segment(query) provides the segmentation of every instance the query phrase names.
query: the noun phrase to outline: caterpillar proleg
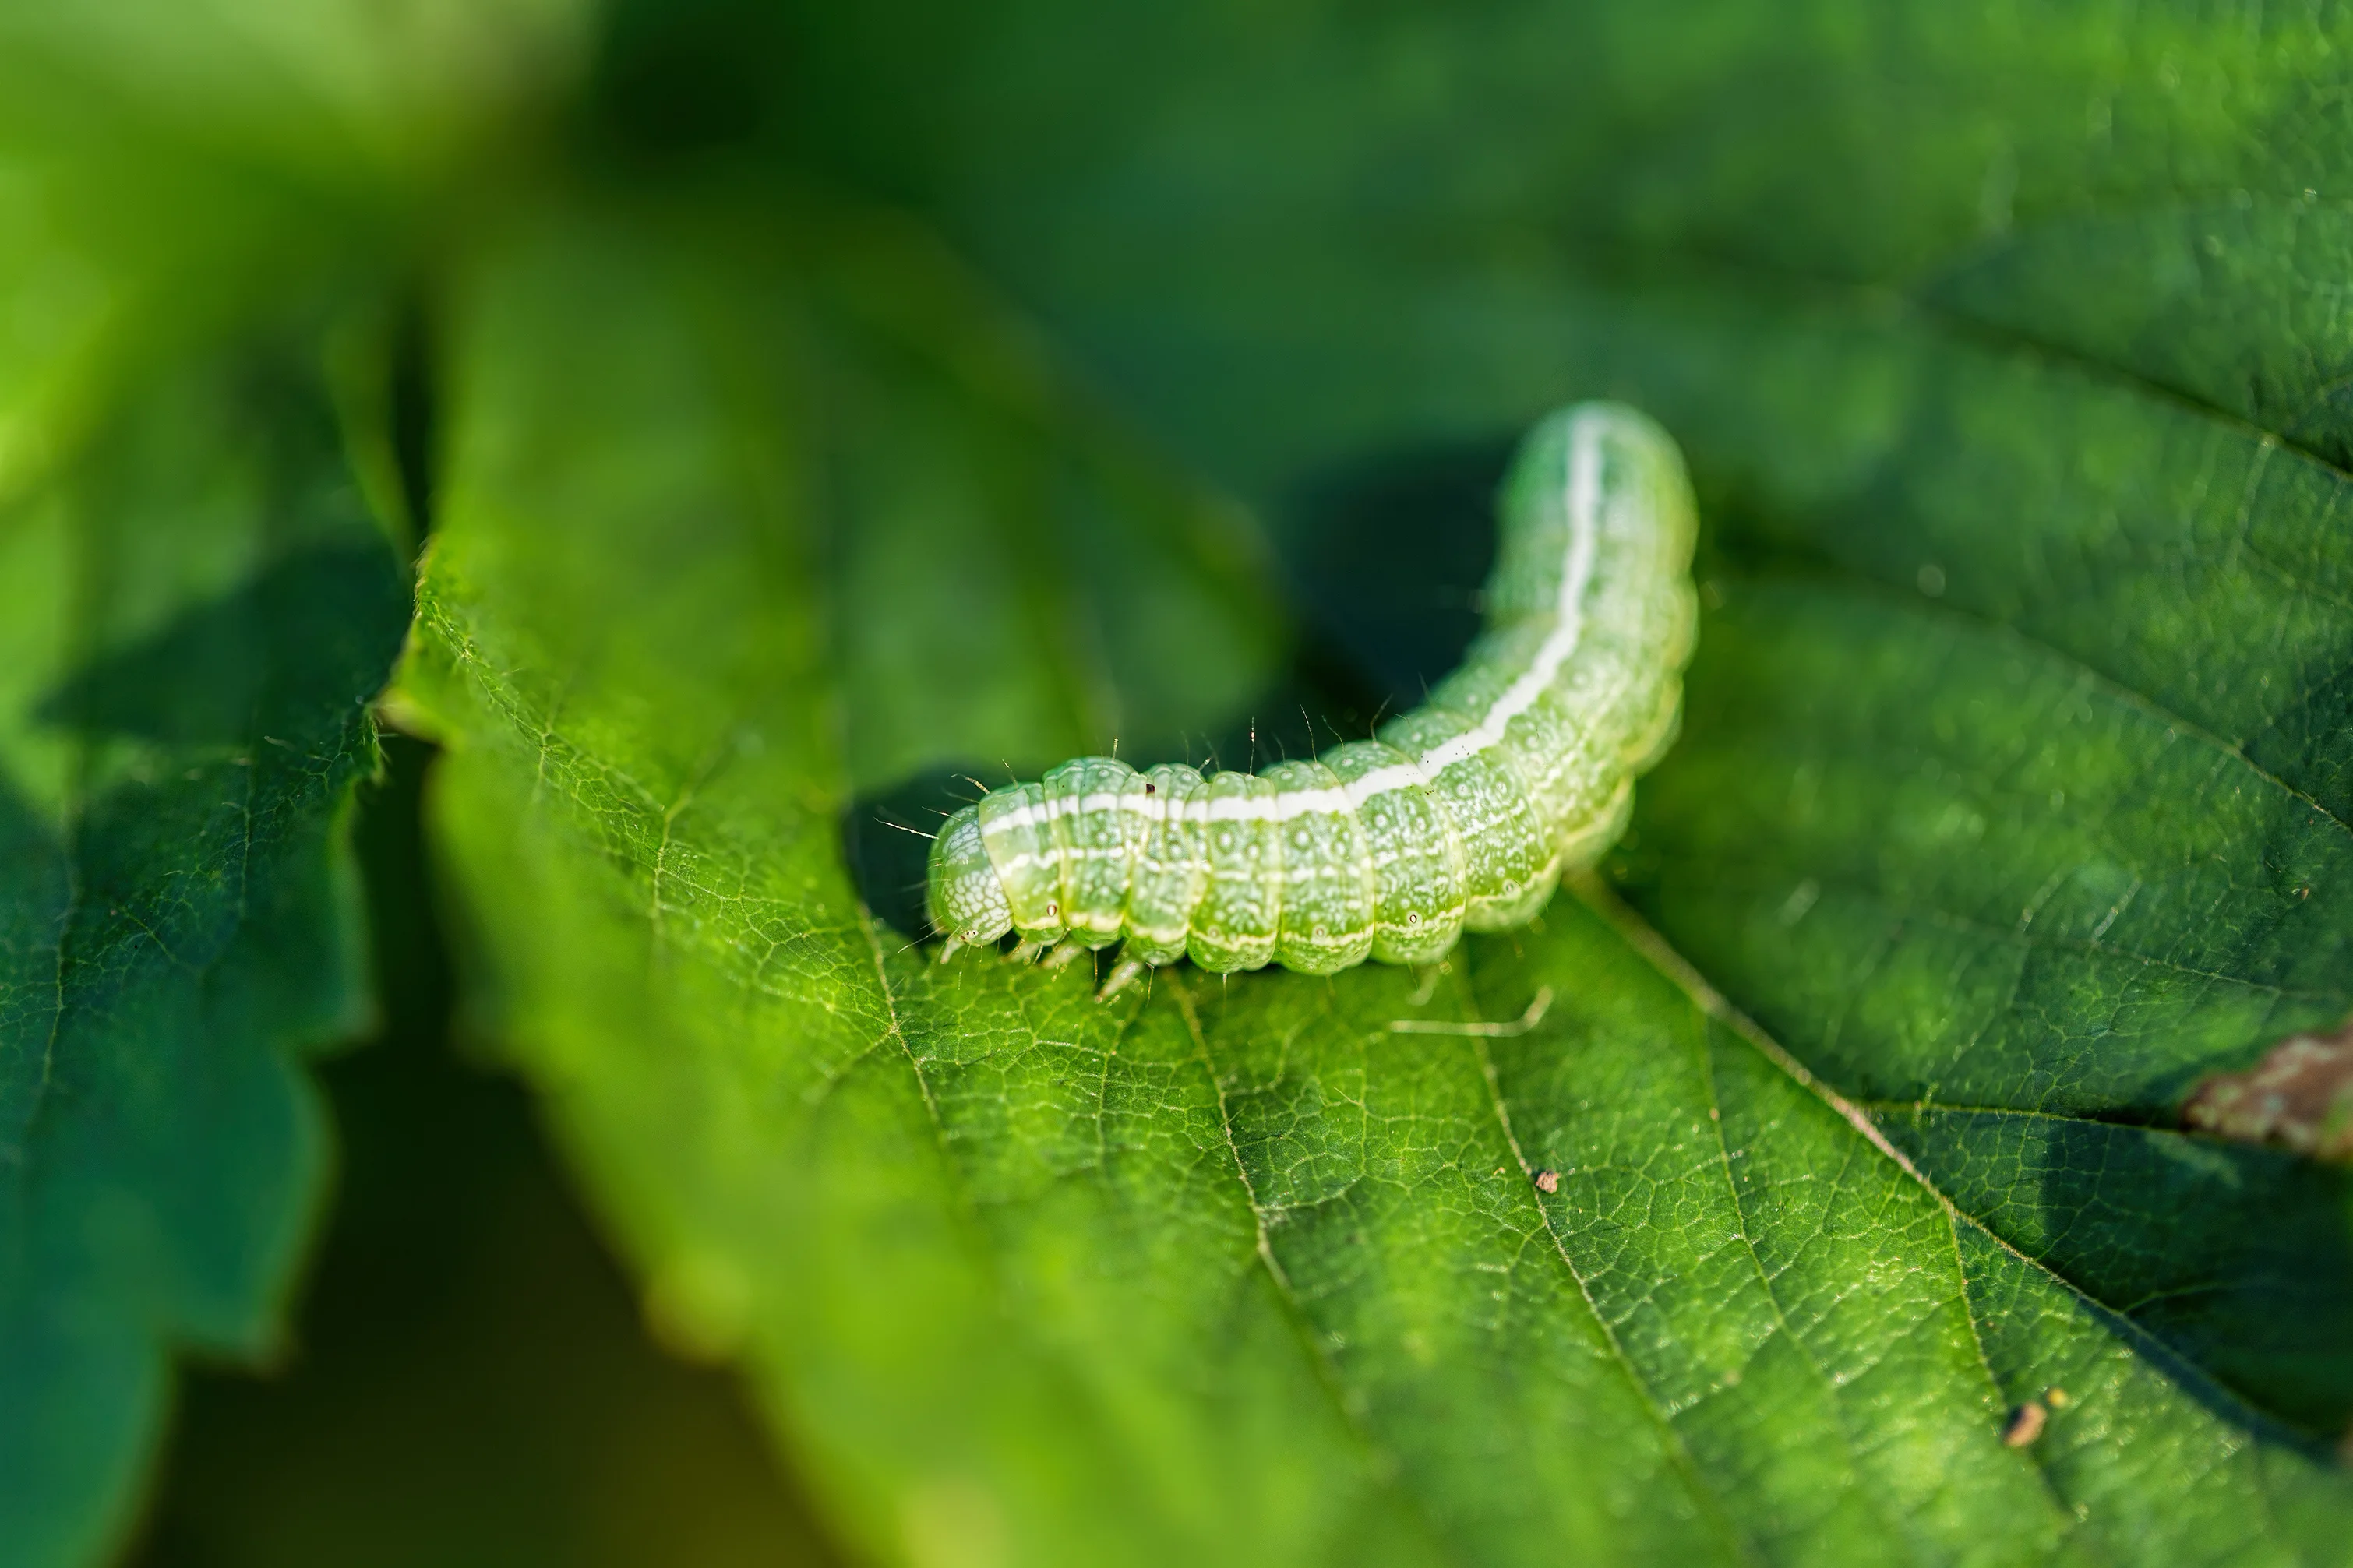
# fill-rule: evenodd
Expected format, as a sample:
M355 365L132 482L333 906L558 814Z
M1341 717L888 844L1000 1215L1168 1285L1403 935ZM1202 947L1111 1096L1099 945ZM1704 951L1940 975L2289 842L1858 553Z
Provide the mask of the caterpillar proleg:
M1624 830L1634 781L1672 742L1697 619L1690 565L1697 524L1680 451L1653 420L1622 405L1586 402L1547 415L1525 437L1501 491L1498 560L1486 589L1485 626L1462 666L1373 740L1341 744L1311 762L1282 762L1257 775L1164 763L1140 772L1115 759L1084 756L986 796L950 819L931 851L926 895L932 922L949 939L942 956L1018 931L1027 946L1123 947L1106 996L1153 967L1184 957L1216 973L1279 964L1321 975L1364 962L1425 964L1448 952L1464 931L1503 931L1528 922L1550 899L1564 870L1590 866Z

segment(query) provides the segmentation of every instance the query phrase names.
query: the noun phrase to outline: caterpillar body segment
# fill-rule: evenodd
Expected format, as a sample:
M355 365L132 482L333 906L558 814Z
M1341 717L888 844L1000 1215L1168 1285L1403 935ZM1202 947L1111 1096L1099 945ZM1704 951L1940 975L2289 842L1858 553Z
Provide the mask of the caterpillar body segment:
M1163 965L1185 957L1206 874L1187 808L1207 782L1198 771L1183 764L1159 764L1145 773L1145 799L1138 821L1141 847L1131 860L1131 879L1124 920L1124 958L1150 966Z
M1690 487L1673 441L1648 417L1620 405L1588 402L1548 415L1525 438L1503 487L1498 563L1487 586L1487 626L1462 667L1437 686L1426 705L1385 724L1377 736L1255 774L1164 765L1139 772L1110 757L1075 758L1032 782L994 791L954 816L933 847L928 910L953 951L1018 931L1027 944L1124 945L1110 992L1147 968L1186 957L1217 973L1278 964L1324 974L1365 961L1422 964L1444 955L1465 930L1503 931L1525 923L1550 900L1563 872L1592 865L1625 829L1635 779L1671 745L1681 716L1681 676L1696 636L1696 598L1689 574L1696 522Z
M1386 963L1421 963L1450 950L1460 931L1463 864L1461 842L1416 761L1382 742L1348 742L1325 752L1323 760L1342 782L1342 799L1356 814L1366 846L1366 864L1374 887L1374 931L1368 955Z
M1081 758L1050 770L1041 782L1051 852L1059 861L1059 915L1068 938L1087 948L1102 948L1117 941L1122 932L1130 879L1130 821L1139 816L1128 796L1141 795L1143 781L1131 769L1113 759Z
M1302 973L1328 974L1360 963L1369 955L1375 942L1377 884L1360 816L1346 805L1339 775L1323 762L1285 762L1268 769L1264 778L1297 807L1278 822L1282 860L1282 907L1274 961Z
M1223 772L1208 776L1204 788L1187 804L1186 819L1206 872L1200 901L1193 914L1187 952L1199 966L1215 973L1262 967L1274 957L1279 934L1283 887L1281 823L1274 815L1282 797L1271 781L1243 772Z

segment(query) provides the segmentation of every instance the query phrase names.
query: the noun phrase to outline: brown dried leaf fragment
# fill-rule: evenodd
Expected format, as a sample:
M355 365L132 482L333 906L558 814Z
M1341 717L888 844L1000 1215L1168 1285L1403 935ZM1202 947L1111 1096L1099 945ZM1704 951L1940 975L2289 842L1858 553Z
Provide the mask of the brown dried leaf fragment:
M2241 1142L2267 1144L2325 1159L2353 1160L2353 1024L2330 1036L2293 1036L2274 1047L2258 1064L2244 1072L2216 1076L2200 1084L2183 1109L2186 1124Z
M1537 1171L1533 1178L1534 1184L1540 1192L1548 1194L1557 1193L1560 1178L1556 1172L1549 1169Z

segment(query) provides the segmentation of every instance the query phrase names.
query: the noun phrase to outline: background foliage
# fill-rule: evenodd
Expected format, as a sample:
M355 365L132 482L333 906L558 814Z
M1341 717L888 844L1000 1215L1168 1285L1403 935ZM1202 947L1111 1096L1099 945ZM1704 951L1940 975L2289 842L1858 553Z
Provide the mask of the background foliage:
M2324 6L1642 4L1071 5L276 5L0 7L0 1562L1271 1561L2341 1562L2353 1552L2353 1200L2343 1168L2182 1129L2195 1086L2353 1012L2353 555L2345 543L2349 21ZM1596 393L1641 402L1684 439L1704 496L1705 620L1683 734L1604 875L1430 973L1195 975L1099 1007L1084 971L932 964L910 942L923 816L984 779L1105 746L1240 763L1355 731L1451 665L1468 632L1507 442L1546 405ZM1391 1024L1512 1018L1544 987L1557 1000L1524 1037L1398 1033ZM174 1358L269 1368L196 1377L164 1459Z

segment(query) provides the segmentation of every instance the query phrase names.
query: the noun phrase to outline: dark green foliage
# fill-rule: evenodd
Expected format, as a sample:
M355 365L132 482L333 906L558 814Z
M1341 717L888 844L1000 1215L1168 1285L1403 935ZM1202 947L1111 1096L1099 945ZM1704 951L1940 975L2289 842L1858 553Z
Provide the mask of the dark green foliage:
M0 1561L72 1562L121 1530L173 1345L263 1352L324 1168L316 1109L289 1055L356 1023L355 934L334 835L399 628L398 574L363 508L435 514L395 710L448 747L426 815L448 879L461 1017L520 1074L667 1342L738 1365L832 1533L886 1562L2345 1562L2353 1551L2353 1197L2345 1169L2183 1130L2195 1086L2353 1012L2353 549L2347 545L2353 26L2331 10L2115 1L2012 8L1862 2L750 5L616 5L591 58L559 5L512 13L513 52L455 26L274 39L312 94L258 86L248 44L135 54L49 23L0 65L0 132L42 191L123 195L0 208L16 297L78 305L0 344L0 1152L17 1196L0 1224ZM1483 494L1513 435L1544 407L1597 394L1644 405L1683 440L1703 493L1706 612L1683 733L1602 879L1431 974L1198 976L1099 1007L1085 972L925 962L872 820L1115 739L1125 759L1313 751L1452 663L1487 549ZM404 394L339 349L338 426L304 354L217 349L290 277L376 320L400 266L416 325ZM584 56L560 147L513 113ZM1512 1020L1552 994L1526 1034L1398 1032L1392 1024Z
M0 1152L7 1193L0 1225L0 1561L33 1563L88 1557L106 1538L166 1404L172 1351L260 1356L277 1342L282 1294L310 1226L328 1157L316 1097L296 1064L301 1053L348 1035L367 1015L341 823L352 784L375 764L375 736L365 708L397 653L407 613L400 570L358 500L318 379L265 357L227 359L152 387L6 530L10 686L33 697L0 732L9 853L0 864Z
M384 1012L368 1048L338 1058L321 1071L343 1156L332 1227L308 1289L296 1342L267 1380L219 1369L187 1381L171 1463L132 1560L151 1568L465 1565L783 1564L827 1557L773 1474L754 1424L721 1372L685 1368L645 1338L633 1294L575 1211L534 1131L522 1089L457 1060L447 1037L451 984L430 901L418 813L430 749L404 736L385 736L385 774L361 791L353 838L364 876Z

